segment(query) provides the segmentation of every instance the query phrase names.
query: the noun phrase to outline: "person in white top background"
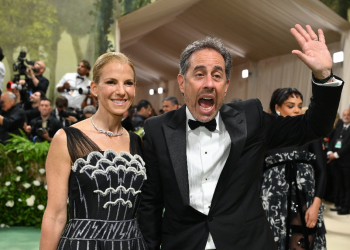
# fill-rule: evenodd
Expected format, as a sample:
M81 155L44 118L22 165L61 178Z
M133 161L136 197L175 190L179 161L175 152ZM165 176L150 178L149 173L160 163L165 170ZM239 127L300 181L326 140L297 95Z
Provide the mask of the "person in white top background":
M2 86L4 79L4 77L6 72L4 64L3 65L2 61L4 57L3 52L1 46L0 49L0 96L2 91Z
M84 93L80 94L79 89L86 91L90 85L91 81L88 79L91 67L90 63L86 60L82 60L78 65L77 69L77 73L69 73L65 74L56 86L56 90L68 99L68 107L76 109L76 107L80 109L83 102L86 96Z

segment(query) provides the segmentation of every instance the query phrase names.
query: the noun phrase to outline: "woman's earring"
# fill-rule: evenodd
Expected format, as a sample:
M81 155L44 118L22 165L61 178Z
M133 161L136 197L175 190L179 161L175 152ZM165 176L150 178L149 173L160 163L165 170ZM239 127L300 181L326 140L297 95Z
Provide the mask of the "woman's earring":
M281 112L276 110L276 113L279 117L281 114L279 113Z
M95 94L95 97L97 97L97 94Z

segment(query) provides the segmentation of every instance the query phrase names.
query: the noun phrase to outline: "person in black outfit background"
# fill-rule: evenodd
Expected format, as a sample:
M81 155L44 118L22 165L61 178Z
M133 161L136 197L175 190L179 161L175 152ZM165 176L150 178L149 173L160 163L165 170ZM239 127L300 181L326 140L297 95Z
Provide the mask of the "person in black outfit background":
M332 137L328 153L328 162L332 164L333 168L334 186L334 199L336 208L332 210L337 212L341 215L350 214L350 128L349 130L350 122L350 110L348 109L343 111L342 120L338 121L333 137Z
M27 84L28 90L32 93L36 92L37 91L41 91L45 93L45 95L49 84L49 80L42 75L44 72L46 68L45 64L41 61L36 61L32 67L28 65L27 66L28 70L27 72L27 76L28 76L26 80L20 80L18 83L22 85Z
M40 113L40 116L34 119L30 122L30 125L25 128L26 133L30 134L30 138L35 142L39 142L46 141L51 142L53 137L57 131L63 127L59 120L51 116L50 117L50 112L52 109L51 101L49 99L45 99L40 101L40 104L38 108Z
M10 92L6 92L1 95L1 103L2 111L0 111L0 142L4 144L6 143L6 140L10 138L10 133L20 135L20 129L22 128L26 118L25 112L24 111L19 103L16 104L16 97L14 93Z
M144 125L145 120L151 116L152 110L152 106L150 102L146 100L141 100L137 105L137 111L134 118L133 123L135 130L137 130L143 127Z

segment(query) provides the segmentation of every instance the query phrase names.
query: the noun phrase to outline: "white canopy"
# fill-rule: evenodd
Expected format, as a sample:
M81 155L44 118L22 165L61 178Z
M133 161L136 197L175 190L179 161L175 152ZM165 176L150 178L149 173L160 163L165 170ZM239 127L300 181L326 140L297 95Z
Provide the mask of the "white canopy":
M297 23L303 25L310 24L314 29L321 28L325 33L327 44L332 52L344 50L344 66L350 66L350 51L349 44L350 24L321 2L317 0L189 0L159 0L125 16L121 17L118 21L120 32L120 50L131 58L135 66L138 82L136 101L143 99L149 99L156 108L160 107L162 98L171 95L177 96L183 104L177 84L178 64L181 52L190 42L209 36L219 37L230 50L233 60L233 68L230 87L226 101L230 100L234 97L244 99L257 97L261 100L266 111L272 91L279 87L297 87L305 96L304 100L306 104L311 94L310 82L311 78L310 70L290 53L293 49L299 49L299 46L289 31ZM350 82L350 72L343 72L342 64L334 65L334 73ZM341 105L342 109L349 106L349 91L345 86ZM166 89L164 94L149 96L148 91L151 87L155 90L158 86ZM241 71L244 67L250 70L251 76L246 79L241 79Z

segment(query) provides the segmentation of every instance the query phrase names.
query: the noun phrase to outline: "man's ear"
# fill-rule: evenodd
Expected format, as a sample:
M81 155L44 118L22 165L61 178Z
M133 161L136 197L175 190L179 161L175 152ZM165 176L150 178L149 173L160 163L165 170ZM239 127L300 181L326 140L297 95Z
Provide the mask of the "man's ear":
M230 83L230 79L228 79L225 86L225 95L223 96L226 96L228 88Z
M185 89L185 85L184 87L185 83L185 76L181 74L178 74L177 78L180 90L184 95Z

